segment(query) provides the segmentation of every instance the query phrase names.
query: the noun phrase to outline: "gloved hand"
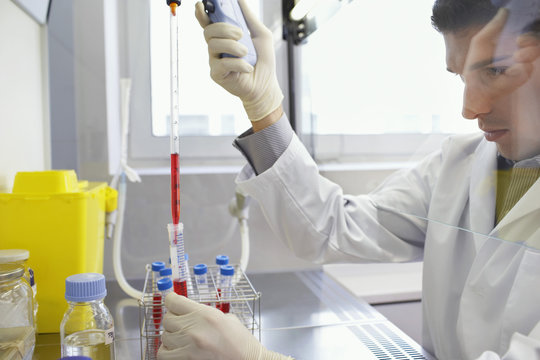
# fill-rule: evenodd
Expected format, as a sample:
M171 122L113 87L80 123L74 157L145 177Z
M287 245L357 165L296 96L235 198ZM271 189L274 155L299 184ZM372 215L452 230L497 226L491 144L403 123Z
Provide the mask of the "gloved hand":
M241 28L225 23L217 23L211 24L202 2L197 2L195 13L200 25L204 28L204 35L208 44L209 58L212 79L232 94L240 98L251 122L260 120L278 108L283 100L283 95L278 83L275 70L275 56L273 46L273 37L271 31L261 23L247 5L245 0L239 0L257 55L257 61L255 68L240 58L247 54L247 48L238 41L242 36ZM220 53L227 53L240 57L236 58L226 57L220 58Z
M210 306L199 304L185 297L172 293L166 296L165 303L167 312L163 320L164 331L162 337L162 344L158 352L158 360L179 360L183 359L204 360L291 360L292 358L267 350L233 314L226 314Z

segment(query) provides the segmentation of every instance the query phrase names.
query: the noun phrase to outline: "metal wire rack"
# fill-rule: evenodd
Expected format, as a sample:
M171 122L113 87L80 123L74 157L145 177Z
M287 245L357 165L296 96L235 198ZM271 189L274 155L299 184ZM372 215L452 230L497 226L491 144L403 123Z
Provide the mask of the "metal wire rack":
M188 298L197 302L220 309L225 308L224 304L229 304L229 312L237 316L242 323L260 340L261 334L260 293L256 291L239 265L233 265L235 272L233 282L232 297L224 299L219 288L219 266L208 266L208 286L200 288L195 280L192 267L189 268L188 285ZM141 360L152 360L157 358L157 352L161 344L162 318L165 313L165 307L155 283L152 278L151 265L146 265L146 274L142 297L139 301L139 315Z

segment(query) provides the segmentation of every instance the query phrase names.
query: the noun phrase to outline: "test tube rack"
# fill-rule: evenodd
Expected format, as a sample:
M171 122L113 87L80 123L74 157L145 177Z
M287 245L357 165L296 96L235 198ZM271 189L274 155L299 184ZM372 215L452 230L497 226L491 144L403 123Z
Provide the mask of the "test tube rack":
M228 299L223 299L218 286L219 266L208 266L208 288L199 289L191 266L189 270L188 283L188 298L199 303L220 309L222 304L226 302L230 304L230 313L236 315L241 322L260 340L261 336L261 325L260 302L261 294L257 292L239 265L232 265L235 269L233 280L232 296ZM163 299L155 296L158 292L153 286L151 265L146 265L146 274L142 296L139 300L139 315L141 360L152 360L157 359L157 352L161 343L162 326L161 326L163 314L165 314Z

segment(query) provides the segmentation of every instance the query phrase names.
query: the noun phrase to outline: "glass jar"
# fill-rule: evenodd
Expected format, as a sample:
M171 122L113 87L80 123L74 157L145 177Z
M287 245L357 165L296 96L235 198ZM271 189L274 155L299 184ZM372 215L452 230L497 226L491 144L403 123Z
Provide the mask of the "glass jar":
M33 320L34 328L36 328L37 323L36 319L38 306L37 299L37 287L35 283L34 274L33 270L27 266L26 262L29 258L29 251L21 249L5 249L0 251L0 273L16 269L24 268L24 279L30 286L32 290L33 310Z
M34 318L32 289L25 277L25 270L24 266L8 266L4 267L0 267L0 315L0 354L0 358L5 358L10 351L14 351L23 355L24 360L32 357L35 344L35 339Z
M95 273L86 273L69 276L66 280L66 288L65 297L68 302L68 306L60 326L61 350L62 356L77 356L81 355L90 357L94 359L107 360L115 358L114 345L114 328L112 315L103 300L107 294L104 275Z

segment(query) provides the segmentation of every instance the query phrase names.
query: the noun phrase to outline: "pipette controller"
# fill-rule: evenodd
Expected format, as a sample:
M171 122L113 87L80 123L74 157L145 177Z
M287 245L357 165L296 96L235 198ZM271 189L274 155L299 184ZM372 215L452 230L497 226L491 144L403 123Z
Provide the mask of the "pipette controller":
M225 22L240 27L243 33L242 38L238 41L247 47L248 51L247 55L242 58L251 65L254 66L257 61L257 54L251 38L249 30L242 11L238 2L238 0L203 0L203 3L205 10L209 17L212 23L221 22ZM235 57L235 56L223 53L220 57Z

